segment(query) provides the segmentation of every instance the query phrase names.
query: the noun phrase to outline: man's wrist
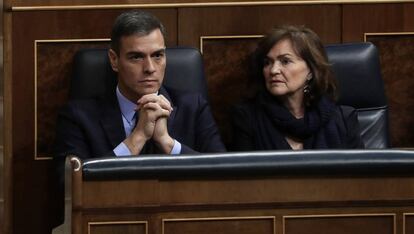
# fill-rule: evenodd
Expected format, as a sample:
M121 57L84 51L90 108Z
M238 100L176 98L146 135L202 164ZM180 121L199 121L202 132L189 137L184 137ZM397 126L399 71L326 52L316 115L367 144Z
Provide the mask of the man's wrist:
M138 155L141 151L143 147L147 140L144 135L137 133L133 133L129 136L123 141L124 143L130 151L131 153L131 155Z
M158 140L155 140L158 145L165 154L170 154L174 146L175 140L168 135L165 137L163 137Z

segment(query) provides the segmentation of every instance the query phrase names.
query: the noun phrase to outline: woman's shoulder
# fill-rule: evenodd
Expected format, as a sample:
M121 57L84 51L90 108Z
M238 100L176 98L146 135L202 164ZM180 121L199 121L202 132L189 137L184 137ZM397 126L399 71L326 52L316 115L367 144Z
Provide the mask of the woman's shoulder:
M240 115L239 114L250 116L252 116L256 111L257 106L254 99L245 99L237 103L232 106L232 113Z

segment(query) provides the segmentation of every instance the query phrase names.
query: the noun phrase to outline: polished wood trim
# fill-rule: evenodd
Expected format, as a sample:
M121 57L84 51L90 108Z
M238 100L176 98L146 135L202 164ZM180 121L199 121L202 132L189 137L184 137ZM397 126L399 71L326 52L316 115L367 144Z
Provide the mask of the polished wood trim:
M3 11L3 60L3 86L4 93L3 106L3 135L4 143L3 141L4 150L3 148L4 158L4 186L4 218L3 222L4 226L3 229L6 234L13 233L13 157L12 132L12 58L12 14L9 12ZM5 1L4 4L6 4L10 1Z
M228 216L224 217L207 217L193 218L195 217L189 218L170 218L162 219L162 234L166 233L165 232L165 223L168 222L177 222L206 221L212 221L219 220L217 221L224 220L254 220L269 219L273 220L273 234L276 234L276 217L274 216L240 216L242 217L234 216Z
M403 234L407 233L406 232L406 216L414 216L414 213L403 213Z
M88 232L86 233L90 234L90 230L92 225L96 225L94 226L101 225L114 225L131 224L145 224L145 233L148 234L148 221L105 221L101 222L88 222Z
M34 148L34 160L51 160L52 158L53 157L42 156L38 156L37 153L37 143L38 139L37 136L38 132L37 123L37 45L41 43L63 43L84 42L95 42L110 41L110 38L97 38L93 39L64 39L34 40L34 111L34 138L35 136L34 143L35 141Z
M217 36L200 36L200 52L203 53L203 44L205 40L230 39L242 39L257 38L261 38L265 35L219 35Z
M364 42L367 42L367 37L372 36L392 36L409 35L414 35L414 32L378 32L374 33L364 33Z
M396 234L396 214L394 213L371 213L373 214L367 213L363 213L365 214L360 213L356 213L354 214L328 214L308 215L291 215L283 216L282 219L282 230L283 228L282 234L286 234L285 229L285 225L286 219L292 219L311 218L324 218L343 217L368 217L387 216L392 216L393 218L393 234Z
M237 2L209 2L193 3L189 2L183 3L170 3L148 4L119 4L97 5L83 5L51 6L12 6L11 9L13 11L37 11L60 10L80 10L103 9L121 9L144 8L174 8L197 7L209 7L232 6L256 6L279 5L294 5L335 4L365 4L388 3L407 3L414 2L413 0L296 0L283 0L279 1L259 1Z

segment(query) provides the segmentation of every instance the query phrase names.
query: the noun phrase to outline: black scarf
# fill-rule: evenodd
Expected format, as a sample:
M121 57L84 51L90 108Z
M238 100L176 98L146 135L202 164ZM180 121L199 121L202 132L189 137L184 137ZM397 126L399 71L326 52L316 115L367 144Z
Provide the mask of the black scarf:
M267 92L261 92L256 98L256 105L258 108L256 113L258 122L257 123L256 139L258 139L258 148L267 150L280 149L292 149L285 139L285 135L300 139L304 142L304 148L319 149L340 148L343 144L343 131L337 126L336 121L337 106L327 98L323 97L313 106L306 108L304 118L296 119L284 105L283 105L274 97Z

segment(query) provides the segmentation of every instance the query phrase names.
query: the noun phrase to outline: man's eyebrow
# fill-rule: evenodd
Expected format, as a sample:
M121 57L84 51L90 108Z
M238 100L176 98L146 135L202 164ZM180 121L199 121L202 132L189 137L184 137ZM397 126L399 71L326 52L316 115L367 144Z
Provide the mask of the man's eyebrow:
M152 53L152 54L165 53L166 49L167 48L163 48L158 50L157 50Z
M127 56L134 55L142 55L143 57L144 53L143 52L137 51L129 51L131 52L127 52Z

